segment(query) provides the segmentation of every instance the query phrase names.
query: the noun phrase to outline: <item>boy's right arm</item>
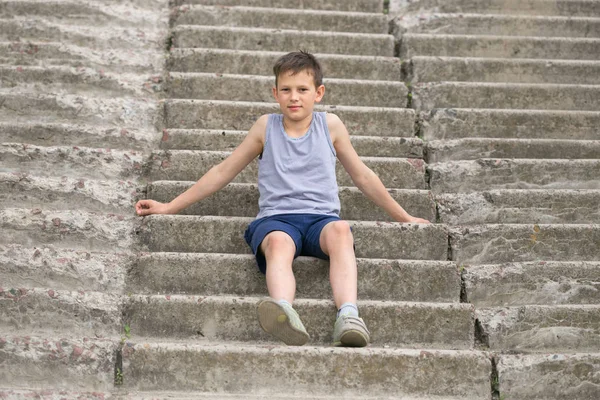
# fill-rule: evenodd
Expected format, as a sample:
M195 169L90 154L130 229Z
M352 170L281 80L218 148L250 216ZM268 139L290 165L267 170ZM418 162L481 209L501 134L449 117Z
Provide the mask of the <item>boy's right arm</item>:
M253 160L260 155L263 149L265 138L268 115L263 115L256 122L249 131L243 142L235 149L233 153L219 164L213 167L196 182L193 186L170 202L168 203L162 203L152 200L141 200L136 203L136 211L138 215L143 216L153 214L175 214L194 203L207 197L224 187L230 182Z

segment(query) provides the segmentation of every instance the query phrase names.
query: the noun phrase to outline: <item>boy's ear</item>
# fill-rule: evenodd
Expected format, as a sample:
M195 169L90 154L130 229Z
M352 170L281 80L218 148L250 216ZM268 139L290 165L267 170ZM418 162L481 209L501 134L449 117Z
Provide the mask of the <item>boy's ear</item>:
M275 99L276 101L277 99L277 87L272 87L272 93Z
M319 85L321 86L317 87L316 94L315 102L320 102L322 99L325 93L325 86L323 85Z

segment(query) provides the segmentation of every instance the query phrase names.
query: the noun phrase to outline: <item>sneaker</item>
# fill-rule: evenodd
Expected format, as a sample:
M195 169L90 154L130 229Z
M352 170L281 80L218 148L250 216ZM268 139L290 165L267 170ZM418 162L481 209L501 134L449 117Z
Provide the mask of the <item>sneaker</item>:
M367 346L370 340L370 334L363 320L360 318L352 316L346 316L342 315L337 318L334 328L333 343L334 346L356 347L363 347Z
M308 341L309 336L296 311L290 306L286 304L280 304L271 299L265 299L260 302L257 308L259 324L264 331L272 335L283 342L288 345L299 346L303 345Z

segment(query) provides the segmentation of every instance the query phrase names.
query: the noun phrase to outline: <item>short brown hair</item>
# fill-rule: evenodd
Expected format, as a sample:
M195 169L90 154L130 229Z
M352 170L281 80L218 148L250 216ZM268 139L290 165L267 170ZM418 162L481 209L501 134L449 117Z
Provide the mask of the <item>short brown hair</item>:
M320 63L318 61L313 55L307 52L301 50L296 52L291 52L279 58L276 62L273 68L275 78L276 88L278 83L278 77L282 74L292 70L292 76L302 71L306 70L313 75L315 86L317 88L322 85L323 75Z

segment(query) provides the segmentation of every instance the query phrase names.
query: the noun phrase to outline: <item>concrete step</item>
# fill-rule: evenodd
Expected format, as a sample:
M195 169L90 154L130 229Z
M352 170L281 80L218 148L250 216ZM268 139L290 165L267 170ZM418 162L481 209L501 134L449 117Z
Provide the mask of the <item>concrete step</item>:
M193 47L269 51L281 51L281 49L302 49L309 52L320 53L362 55L392 57L394 53L394 36L382 34L339 33L316 31L305 31L274 29L254 28L215 27L191 25L178 25L173 30L173 43L175 47Z
M102 400L115 399L110 392L87 392L74 390L60 389L42 389L20 388L16 389L12 388L0 388L0 395L3 400L19 400L33 398L48 400ZM33 383L29 386L36 387Z
M12 172L54 177L61 176L71 177L75 179L89 178L102 180L109 179L132 179L140 175L144 158L142 152L105 149L98 149L73 146L39 146L20 143L1 143L0 148L0 160L2 164L2 172Z
M435 109L428 113L422 113L423 121L420 131L425 140L469 138L469 137L502 138L596 140L600 139L597 128L600 123L600 112L572 111L517 110L479 109L453 109Z
M246 136L246 131L181 129L169 129L163 131L163 136L159 147L164 150L184 150L232 151L241 143ZM353 146L359 155L370 157L392 157L423 158L424 154L425 143L419 138L390 137L374 136L363 136L351 135L350 139Z
M237 101L262 102L273 102L272 88L274 87L274 78L270 76L236 75L205 73L170 73L167 92L171 98ZM326 93L321 103L325 105L340 105L378 107L406 107L408 90L403 82L399 82L347 79L325 79Z
M41 146L69 146L137 150L143 150L154 146L161 137L153 130L149 130L133 126L118 126L112 125L100 126L72 123L45 123L25 122L17 123L5 122L0 124L0 143L14 143L18 142Z
M600 223L600 211L597 206L597 201L600 191L596 190L566 190L506 189L467 193L442 193L435 196L439 222L453 225L513 223L571 224Z
M126 291L134 293L153 294L192 294L208 296L226 295L237 296L267 296L265 277L258 270L253 255L196 253L150 253L140 255L135 264L130 267L126 279ZM357 262L358 272L358 292L361 300L382 300L457 303L460 295L461 283L456 264L445 261L433 261L374 259L358 258ZM331 290L328 278L328 262L311 257L299 257L294 262L294 272L297 283L297 298L332 298Z
M406 27L410 33L420 33L474 35L515 36L593 38L600 38L600 18L565 16L536 16L526 15L476 14L470 11L467 13L441 14L443 13L422 14L418 24ZM402 19L394 21L398 29L404 28L407 24Z
M37 244L33 247L12 244L4 245L0 246L0 273L3 278L2 287L7 288L29 288L33 286L52 288L59 291L75 290L92 291L106 293L122 293L124 288L125 274L131 261L130 256L126 253L80 251L56 248Z
M133 207L138 198L142 197L142 190L135 184L130 181L105 181L60 177L47 177L31 175L24 173L0 173L0 206L9 207L36 208L43 204L44 207L55 210L62 210L77 209L96 212L121 214L128 211L133 212Z
M410 3L398 2L392 2L390 5L390 14L393 15L401 11L405 13L411 13L426 10L436 10L436 12L453 13L471 13L475 12L482 13L544 16L556 16L560 15L585 17L590 16L600 16L600 5L594 0L455 0L451 1L439 0L419 0Z
M105 127L110 124L114 127L122 127L135 126L139 129L149 131L154 129L154 119L157 113L158 103L144 99L126 98L104 98L64 93L53 94L39 93L0 93L0 120L4 123L54 123L85 124L101 126Z
M435 140L427 142L425 149L428 163L464 160L474 160L482 157L489 158L562 159L600 159L600 140L572 140L550 139L515 139L463 138L465 139Z
M24 332L37 335L54 335L93 336L97 338L118 335L121 330L121 299L119 294L107 294L96 292L54 290L53 288L17 288L3 287L0 291L0 320L3 334L18 335Z
M529 305L527 306L489 308L477 309L476 315L484 335L491 350L503 351L532 352L592 352L597 350L600 343L600 305Z
M501 82L542 84L543 83L566 84L596 85L600 84L600 62L596 61L576 60L545 60L523 59L484 58L462 57L443 57L415 56L406 64L407 80L417 82L459 81L466 82Z
M293 384L295 394L313 395L332 392L339 396L356 395L357 385L364 392L374 396L392 395L397 396L455 396L467 399L483 399L489 396L491 361L485 353L470 351L433 350L429 351L369 348L352 350L324 347L291 347L238 344L216 344L202 345L193 342L171 343L154 341L145 342L130 342L123 355L123 374L130 378L123 384L128 389L161 390L213 390L218 387L225 387L229 393L259 393L268 384L270 395L285 394ZM290 368L295 372L283 383L280 378L282 368ZM185 377L175 372L180 368L187 370ZM259 365L261 369L260 379L254 373ZM399 369L406 373L397 374ZM377 378L370 378L375 373ZM438 384L432 385L434 379Z
M101 339L90 337L79 338L66 336L37 336L29 335L26 331L15 335L0 333L0 354L4 362L0 367L0 387L27 388L35 387L49 389L60 389L76 387L80 390L101 391L110 391L114 388L115 362L119 339Z
M172 0L171 5L206 5L229 6L241 6L273 8L286 8L292 6L298 9L330 10L339 11L362 12L379 13L383 12L383 0L328 0L324 1L320 0L305 0L295 3L286 3L276 0Z
M175 338L194 338L198 340L227 341L274 342L275 340L261 329L257 319L256 308L260 298L219 296L207 297L184 295L151 296L135 295L128 299L123 310L124 322L129 325L133 336ZM391 301L359 300L358 306L371 334L371 345L375 347L387 346L408 348L469 349L473 347L474 335L474 307L466 304L414 303ZM330 300L299 299L293 302L310 336L309 344L331 345L336 312L335 304Z
M448 108L455 107L460 108L513 109L582 110L587 111L596 111L600 109L600 85L534 84L504 83L456 82L431 83L419 83L412 86L412 108L421 111L428 111L435 108Z
M484 57L501 58L557 59L568 60L600 60L600 39L572 38L517 37L513 36L463 35L452 35L407 33L402 36L400 54L401 59L407 59L416 56Z
M219 6L187 5L175 9L171 18L173 25L193 25L214 26L247 27L299 30L386 34L388 33L388 26L387 17L381 13L366 13L317 10L302 10L290 8L273 8L238 6L227 7ZM288 6L293 7L293 3Z
M145 173L148 180L197 180L214 166L221 162L231 154L228 152L181 150L159 151L153 153L147 163ZM425 170L425 163L420 159L412 159L373 157L361 157L362 161L372 170L376 173L387 188L420 189L427 189ZM236 183L256 183L258 178L258 161L254 160L232 181ZM341 164L338 161L336 171L338 186L355 186L350 177Z
M585 399L592 399L597 397L600 393L598 389L598 371L600 371L600 353L578 353L574 354L515 355L502 355L498 357L497 367L499 378L498 383L500 393L507 399L527 399L542 398L552 400L564 400L576 398Z
M38 42L34 43L30 42L0 42L0 57L5 65L12 59L15 64L22 65L27 65L35 63L37 61L46 63L50 60L54 60L54 62L82 62L87 59L82 55L76 53L68 46L59 42L52 43Z
M449 192L469 192L485 190L508 189L600 189L600 160L595 159L587 160L547 159L478 159L480 160L459 161L431 164L427 167L429 172L431 189L434 193Z
M200 201L179 213L185 215L242 216L247 217L255 217L258 213L259 192L256 184L230 184L213 195L205 201ZM341 218L352 220L391 221L390 217L381 209L375 205L355 187L339 187L339 195L341 206ZM410 214L434 221L436 216L436 206L430 193L425 190L410 190L388 189L389 194ZM168 202L189 188L195 182L165 181L156 181L149 184L147 190L147 197L162 202Z
M281 112L277 103L264 103L191 100L175 100L171 99L165 101L165 121L168 128L249 130L261 114ZM342 119L349 132L353 135L414 137L415 112L410 109L337 106L317 106L314 111L325 111L334 113Z
M170 53L168 63L168 69L173 72L197 72L252 75L272 76L272 69L277 59L287 53L276 51L254 51L219 49L185 48L173 48ZM335 54L315 54L321 65L327 78L395 81L401 80L401 63L399 59L394 57L360 56Z
M235 217L153 215L145 218L137 233L141 246L153 251L164 252L188 252L250 254L250 249L243 238L243 233L253 218ZM427 260L447 260L447 231L445 226L441 225L406 224L386 222L349 221L353 229L357 257L370 258Z
M600 258L596 251L600 243L600 225L594 224L569 225L551 224L540 225L536 224L493 224L491 225L480 225L455 227L450 230L451 259L462 265L539 261L599 261Z
M477 309L485 307L499 307L529 305L584 304L600 305L600 262L558 262L554 261L548 262L534 262L497 264L468 266L463 270L462 277L465 284L467 301L475 305Z
M29 247L44 245L54 245L60 248L87 251L127 251L134 243L133 237L134 223L138 220L134 217L125 217L121 215L94 213L79 211L51 211L38 208L31 209L11 208L0 209L0 226L4 233L0 238L0 244L4 245L13 244L19 244Z

